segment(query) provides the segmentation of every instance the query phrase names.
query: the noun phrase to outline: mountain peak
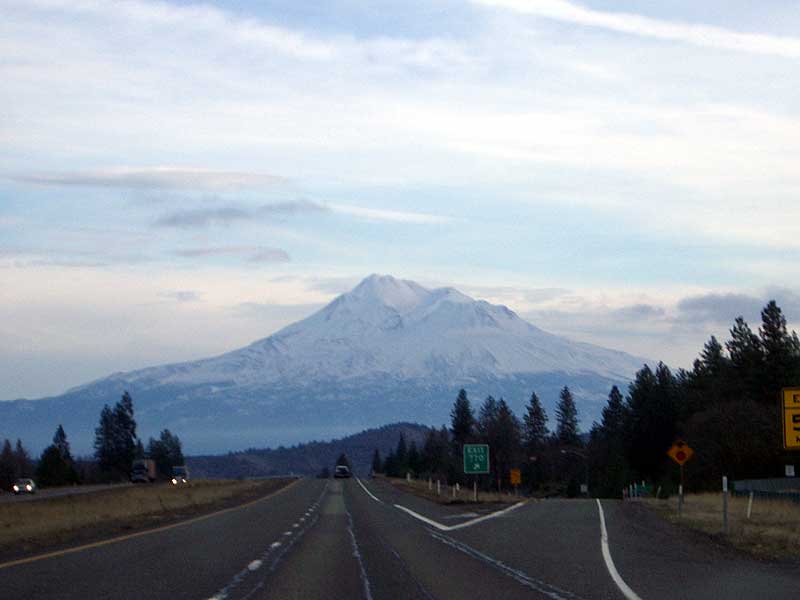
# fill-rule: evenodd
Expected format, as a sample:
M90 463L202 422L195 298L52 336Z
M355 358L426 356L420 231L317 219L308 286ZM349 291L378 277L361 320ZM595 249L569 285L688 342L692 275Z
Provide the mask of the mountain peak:
M429 294L428 290L412 281L399 279L389 275L372 274L364 279L352 290L344 295L347 299L359 300L382 305L403 312L414 308Z

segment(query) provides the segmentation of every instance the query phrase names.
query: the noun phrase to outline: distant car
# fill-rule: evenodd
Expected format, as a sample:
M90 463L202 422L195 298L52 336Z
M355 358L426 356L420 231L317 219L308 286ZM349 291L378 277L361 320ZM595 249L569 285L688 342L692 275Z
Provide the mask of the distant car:
M172 466L172 476L171 483L174 485L187 484L189 480L189 472L187 466Z
M338 465L335 469L334 476L336 478L350 478L352 475L350 469L346 466L342 465Z
M13 491L15 495L24 494L35 494L37 488L35 482L31 479L18 479L12 487Z

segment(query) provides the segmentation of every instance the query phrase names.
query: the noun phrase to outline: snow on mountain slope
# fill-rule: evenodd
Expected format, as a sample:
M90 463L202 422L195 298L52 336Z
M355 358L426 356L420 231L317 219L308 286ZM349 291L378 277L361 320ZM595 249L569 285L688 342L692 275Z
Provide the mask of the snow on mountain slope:
M488 394L505 398L518 415L535 389L551 415L560 389L567 384L576 398L581 422L585 428L597 419L611 385L626 386L644 361L624 353L557 337L529 324L506 307L475 300L451 288L428 289L409 281L374 274L312 315L246 347L216 357L114 374L47 399L0 402L0 438L22 438L37 452L50 438L59 423L66 427L76 453L91 453L93 430L103 404L115 402L125 389L132 394L141 436L155 435L166 426L181 437L188 453L207 453L326 439L393 422L406 421L440 426L448 421L450 408L459 388L465 387L476 405Z
M559 371L567 374L592 373L610 378L627 379L642 365L642 361L624 353L587 344L578 343L547 333L523 320L506 307L474 300L452 288L426 289L416 283L387 276L372 275L316 313L242 349L200 361L150 368L114 377L150 386L169 384L219 384L242 386L260 385L303 379L345 379L377 374L416 379L437 378L444 384L471 377L489 376L500 377L518 373L539 373Z

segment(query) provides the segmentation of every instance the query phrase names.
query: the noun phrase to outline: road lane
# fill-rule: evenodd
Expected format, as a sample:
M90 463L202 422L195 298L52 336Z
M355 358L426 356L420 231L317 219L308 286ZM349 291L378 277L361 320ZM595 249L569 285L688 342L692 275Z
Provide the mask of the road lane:
M325 485L322 480L303 480L262 501L200 521L107 545L26 564L0 569L3 595L8 597L54 599L68 599L105 598L122 600L147 598L208 599L228 584L232 578L255 560L313 505L318 501Z
M11 492L4 491L0 496L0 503L25 502L43 500L58 497L77 495L92 493L125 487L132 485L131 483L117 483L113 484L84 485L67 487L45 488L39 488L35 494L22 494L16 495Z
M398 509L392 504L402 502L441 520L464 511L458 508L437 505L404 493L378 481L363 482L380 501L374 500L359 487L357 482L349 482L345 489L345 498L354 519L355 531L362 549L367 572L374 591L374 598L434 598L441 600L468 598L473 599L486 599L549 598L555 600L574 600L580 597L565 590L555 588L539 578L505 563L494 556L456 539L455 532L442 533ZM489 523L505 521L507 517L502 516L457 532L487 527ZM393 585L385 576L386 572L394 572L395 581ZM396 589L402 585L406 595L399 595ZM394 569L387 568L393 563Z

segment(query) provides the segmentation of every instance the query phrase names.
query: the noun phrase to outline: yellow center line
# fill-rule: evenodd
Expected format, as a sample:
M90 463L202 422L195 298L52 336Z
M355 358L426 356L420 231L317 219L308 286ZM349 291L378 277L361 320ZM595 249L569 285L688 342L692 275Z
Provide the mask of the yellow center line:
M2 563L0 563L0 570L20 565L39 561L116 543L135 538L144 536L195 523L227 513L242 509L271 498L288 490L301 480L297 478L295 481L267 495L237 506L231 507L175 523L137 532L82 545L46 553Z

